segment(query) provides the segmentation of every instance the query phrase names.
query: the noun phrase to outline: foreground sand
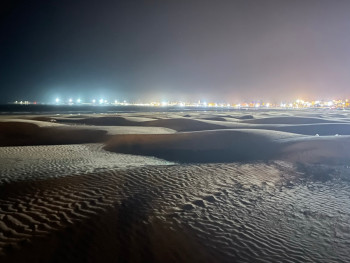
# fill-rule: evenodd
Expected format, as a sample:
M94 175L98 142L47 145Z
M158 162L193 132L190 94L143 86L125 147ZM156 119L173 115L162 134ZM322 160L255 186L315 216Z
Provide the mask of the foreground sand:
M230 262L235 261L288 262L346 262L350 255L350 207L347 200L350 194L350 130L349 113L345 111L288 111L244 112L129 113L125 114L38 116L3 116L0 121L0 196L0 262L136 262L140 261L175 262Z

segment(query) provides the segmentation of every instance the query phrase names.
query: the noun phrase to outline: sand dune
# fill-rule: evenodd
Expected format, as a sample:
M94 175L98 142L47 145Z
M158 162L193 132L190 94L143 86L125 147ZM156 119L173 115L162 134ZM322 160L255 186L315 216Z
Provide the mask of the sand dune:
M255 130L235 130L222 130L195 132L190 132L162 135L123 135L114 137L106 143L105 150L114 151L124 153L152 155L171 160L190 162L209 162L234 161L265 160L273 158L279 153L280 147L277 141L286 138L298 138L298 135L273 131Z
M325 161L328 157L328 162L343 161L350 155L341 145L348 145L348 137L344 136L338 137L333 135L350 135L350 123L330 123L330 121L319 118L293 117L275 117L238 121L217 121L224 115L220 114L210 118L206 115L204 119L182 118L169 118L165 115L157 120L149 120L149 116L139 116L132 120L128 120L133 116L119 117L112 116L73 118L61 117L57 119L66 125L50 122L27 120L5 119L0 122L0 145L4 146L17 145L44 145L106 142L105 148L110 151L132 154L156 156L174 161L189 162L222 162L278 159L302 162L318 162ZM315 138L315 134L331 136L326 139L321 137ZM283 123L303 123L310 120L311 124L280 124ZM275 122L272 124L266 124L246 123L255 121L264 123ZM297 151L304 152L305 157ZM197 113L194 118L201 117ZM313 135L308 137L302 135ZM322 121L326 123L317 123Z
M108 125L115 126L132 126L137 125L138 122L129 120L127 118L121 117L105 117L101 116L103 117L89 118L55 118L56 121L60 123L67 123L80 124L93 125L97 125L110 126Z
M0 124L4 127L7 125L3 123L9 123L10 125L14 125L14 123L19 123L19 125L22 123L33 124L39 127L64 127L64 125L60 124L55 122L55 120L50 118L51 117L42 117L39 119L35 120L23 118L15 118L17 119L11 118L4 118L0 119Z
M348 126L349 124L348 119L338 117L343 116L335 113L331 115L327 114L323 117L319 114L303 113L297 112L301 116L293 116L289 113L284 115L279 112L256 112L252 115L243 113L245 114L225 114L221 113L209 114L192 113L191 115L184 115L180 118L178 114L172 113L173 114L156 113L140 115L126 114L116 116L114 115L92 115L70 116L50 117L49 120L72 125L106 126L133 127L160 127L167 128L181 132L188 131L214 130L217 129L264 129L289 132L307 135L333 135L337 134L346 135L350 134ZM35 117L36 120L40 119L44 120L48 117ZM274 115L279 114L279 116Z
M53 122L15 119L11 120L7 119L0 121L0 146L11 146L46 145L52 145L88 143L101 142L107 140L109 135L124 134L161 134L172 133L176 131L167 128L157 127L117 126L97 126L75 125L66 125Z
M83 143L100 142L105 140L107 132L102 130L93 130L83 129L75 127L46 127L40 127L34 123L16 122L0 122L0 146L37 145L71 144L72 143Z
M206 121L212 124L215 124L223 126L228 129L244 129L269 130L285 132L293 133L303 135L315 135L317 134L321 136L336 135L350 135L350 123L326 123L304 124L295 125L289 124L252 124L232 122L212 121Z
M57 122L61 123L84 124L88 125L119 126L129 126L152 127L162 127L172 129L178 131L187 131L204 130L219 129L225 127L220 125L207 123L204 121L182 118L161 119L155 120L151 120L144 121L145 119L138 118L137 121L133 118L128 119L123 117L97 117L95 118L90 118L76 119L60 118L56 118Z
M317 134L321 136L344 135L350 135L350 124L346 123L323 123L321 124L307 124L299 125L277 126L274 125L270 126L264 126L256 127L254 128L269 129L278 131L282 131L292 133L307 135L315 135Z
M350 213L349 198L350 127L348 111L313 110L291 111L252 110L232 111L218 110L205 112L132 112L120 114L98 114L3 116L0 120L0 158L0 262L202 262L347 262L349 258L350 235L349 224Z
M204 121L197 120L191 119L177 118L173 118L175 119L160 119L160 120L144 122L143 124L144 126L163 127L169 128L178 131L192 131L205 130L209 130L225 128L225 126L223 126L215 124L208 123Z
M281 159L282 159L294 162L312 163L329 164L349 164L350 158L350 136L323 136L325 137L320 137L302 138L298 140L287 142L285 147L283 147L282 152Z
M151 155L170 160L186 162L219 162L242 161L267 160L274 159L316 163L323 162L344 162L349 160L350 156L350 136L311 137L282 132L262 130L251 130L247 129L243 130L236 129L234 130L222 130L182 133L162 135L123 135L114 137L108 141L105 147L106 150L132 154Z
M252 115L244 115L240 116L235 116L234 118L242 120L247 120L254 119L254 116Z
M333 120L322 118L302 117L297 117L292 116L288 117L273 117L263 118L251 120L247 120L241 121L245 123L258 124L302 124L323 123L337 123L341 122L337 120Z

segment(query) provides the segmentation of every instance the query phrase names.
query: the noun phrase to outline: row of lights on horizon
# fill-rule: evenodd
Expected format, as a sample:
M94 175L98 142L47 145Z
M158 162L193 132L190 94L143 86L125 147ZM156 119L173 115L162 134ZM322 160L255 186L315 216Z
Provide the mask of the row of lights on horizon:
M71 105L76 104L84 104L82 103L90 104L109 104L109 103L113 104L113 103L108 101L109 100L102 99L102 98L97 101L96 99L93 99L89 102L84 102L79 98L76 100L70 99L67 101L63 101L59 98L56 98L55 100L56 104L66 104L66 103ZM159 103L154 102L152 103L139 103L139 105L149 105L168 106L172 104L172 103L165 101L163 101ZM123 104L125 105L129 104L126 100L122 101L115 100L114 103L114 104ZM202 104L199 100L198 105L208 106L209 105L205 102L202 102ZM182 106L186 106L186 103L182 102L178 102L177 105ZM222 106L230 106L230 104L229 104L223 103L225 104L219 104ZM215 103L216 107L217 106L220 105Z
M97 101L96 99L92 99L90 103L95 104L99 103L100 104L106 104L109 102L106 100L101 98ZM68 102L68 104L73 104L75 103L80 104L84 102L79 98L75 101L74 100L70 98L67 102L62 101L64 102L61 103L66 103ZM60 98L56 98L55 100L56 104L60 104L61 102L61 99ZM114 103L118 103L117 99L116 101L115 99Z
M283 107L291 107L295 105L301 105L309 107L313 105L311 104L316 104L316 105L321 103L321 101L314 101L313 103L304 101L304 100L297 99L294 103L282 103L278 106ZM196 105L211 106L226 106L230 107L231 105L232 104L221 103L221 104L201 102L199 101ZM97 101L96 99L92 99L90 103L95 104L98 102L100 104L105 104L109 103L108 100L102 99L102 98ZM253 103L256 108L263 106L268 107L272 106L272 104L270 103L261 103L257 102L259 103ZM334 102L330 100L323 103L328 106L333 106ZM164 101L160 103L160 105L165 106L166 106L172 103ZM120 103L126 104L127 102L124 100L122 103L117 100L114 101L115 104ZM69 104L74 104L74 101L71 97L68 101ZM76 101L77 104L83 103L81 99L79 97ZM61 103L61 102L60 98L56 98L55 101L57 104ZM187 103L181 102L177 103L181 106L185 106L186 104ZM345 100L344 105L349 102L347 101L349 100ZM238 104L234 105L237 106L242 106L244 105Z
M126 101L121 101L115 100L113 103L103 98L98 99L100 100L93 99L89 101L85 101L80 98L76 99L68 98L70 99L62 99L58 97L54 100L56 105L77 105L81 104L98 105L133 105L156 106L178 106L182 107L186 106L217 107L232 107L239 108L243 107L258 108L262 107L265 108L275 107L288 108L307 108L315 106L322 107L338 108L341 107L350 107L350 101L346 99L319 101L320 100L310 102L299 99L293 102L289 103L282 103L278 104L258 102L244 103L235 104L221 103L208 103L204 101L200 101L191 103L187 103L179 101L175 102L164 101L160 102L140 103L130 103ZM37 102L21 101L15 101L14 104L37 104Z
M76 100L70 99L67 101L63 101L59 98L56 98L55 100L56 104L66 104L64 103L72 104L76 103L77 104L87 103L88 104L107 104L112 103L107 100L103 99L102 98L97 101L96 99L93 99L89 102L84 102L79 98ZM121 101L116 100L115 99L114 104L128 104L127 100ZM167 106L171 103L164 101L159 104L163 106ZM183 102L179 102L180 107L181 106L185 106L186 104ZM139 103L145 105L149 105L153 103ZM206 102L202 103L202 104L206 106L207 104Z

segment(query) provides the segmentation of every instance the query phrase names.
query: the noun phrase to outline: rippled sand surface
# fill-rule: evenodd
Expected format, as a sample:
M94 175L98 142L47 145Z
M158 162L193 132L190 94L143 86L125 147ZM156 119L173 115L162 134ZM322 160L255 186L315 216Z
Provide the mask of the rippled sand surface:
M2 148L3 160L1 166L2 183L0 187L0 262L118 262L123 261L198 262L348 262L350 255L350 173L347 167L297 166L284 162L267 162L215 164L173 164L153 158L105 153L98 145L55 146L55 153L47 146ZM21 156L29 151L31 157L21 161ZM72 151L68 158L64 153L60 158L60 148L63 152ZM80 147L86 147L83 152Z
M8 182L33 179L33 180L59 177L77 174L88 174L103 170L118 169L122 169L128 167L137 167L145 165L164 165L172 163L162 160L156 158L122 154L115 154L102 150L103 144L78 144L76 145L64 145L42 146L8 147L1 147L0 150L0 182Z
M176 112L145 112L75 115L43 115L3 116L0 120L0 221L0 262L201 262L349 262L350 256L350 138L349 111L316 110L302 111L256 111L200 112L183 110Z

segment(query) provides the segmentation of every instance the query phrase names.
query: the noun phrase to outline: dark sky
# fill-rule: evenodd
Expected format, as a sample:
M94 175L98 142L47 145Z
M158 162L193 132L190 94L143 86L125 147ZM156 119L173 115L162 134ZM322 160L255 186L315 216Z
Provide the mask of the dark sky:
M58 96L87 99L104 97L113 99L142 100L169 100L173 99L235 101L243 99L264 99L273 100L302 98L325 98L350 97L350 0L226 0L174 1L170 0L120 1L79 1L67 0L24 1L8 0L0 4L0 70L1 102L25 99L51 101Z

